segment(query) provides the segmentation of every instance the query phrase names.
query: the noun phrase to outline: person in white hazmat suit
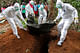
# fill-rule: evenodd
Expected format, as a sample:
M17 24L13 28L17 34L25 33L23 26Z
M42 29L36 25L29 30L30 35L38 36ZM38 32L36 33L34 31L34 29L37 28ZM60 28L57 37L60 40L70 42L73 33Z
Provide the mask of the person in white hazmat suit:
M56 19L54 19L55 22L61 18L62 16L62 18L57 27L58 29L58 36L60 36L60 39L57 44L58 46L62 46L62 44L64 41L66 37L68 28L69 28L73 21L74 21L75 24L78 23L78 13L76 9L71 5L67 3L63 3L61 0L57 0L56 6L58 9L58 17L57 15Z
M35 16L33 9L34 1L32 0L26 5L25 9L26 11L26 18L28 18L28 14L32 14L32 16Z
M44 5L42 3L41 6L39 8L39 13L38 24L46 23L47 12L44 8Z
M20 39L20 36L18 34L16 24L18 25L20 29L24 29L22 24L18 17L16 16L19 16L21 20L22 19L25 23L26 24L27 24L23 17L19 8L19 4L17 3L15 3L14 6L10 6L5 9L1 14L4 18L5 16L7 20L11 26L12 30L13 30L13 34L16 35L17 38Z

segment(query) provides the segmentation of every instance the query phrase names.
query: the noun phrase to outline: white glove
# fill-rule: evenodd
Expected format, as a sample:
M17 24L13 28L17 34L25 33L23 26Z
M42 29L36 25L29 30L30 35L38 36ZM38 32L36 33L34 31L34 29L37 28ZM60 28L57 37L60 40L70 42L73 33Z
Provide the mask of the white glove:
M28 12L30 13L28 14L32 14L30 15L35 16L35 14L33 13Z
M33 16L35 17L35 14L33 12L32 15Z
M27 24L27 22L25 21L26 26Z
M55 22L58 20L54 19L54 23Z
M74 22L75 24L79 23L78 18L75 18Z

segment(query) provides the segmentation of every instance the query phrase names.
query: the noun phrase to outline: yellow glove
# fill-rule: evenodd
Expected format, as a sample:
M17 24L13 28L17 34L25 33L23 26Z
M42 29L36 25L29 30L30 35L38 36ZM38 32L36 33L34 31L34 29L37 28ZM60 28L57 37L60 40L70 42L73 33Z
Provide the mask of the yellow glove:
M78 17L75 17L75 20L78 20Z
M52 20L55 22L56 22L56 19Z
M78 18L78 17L73 18L75 19L74 22L75 24L79 23Z

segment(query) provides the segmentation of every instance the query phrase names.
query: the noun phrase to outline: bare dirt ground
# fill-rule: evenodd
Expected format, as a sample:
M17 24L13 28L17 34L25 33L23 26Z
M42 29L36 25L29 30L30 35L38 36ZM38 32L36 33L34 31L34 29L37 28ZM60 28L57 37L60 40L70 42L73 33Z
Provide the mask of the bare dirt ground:
M60 47L56 45L58 41L59 40L56 40L50 41L49 46L49 51L48 49L49 53L80 53L80 32L76 32L76 31L69 30L67 36L66 40L65 41L62 46L63 47Z
M67 37L65 41L66 42L64 42L62 47L60 47L56 45L59 39L56 39L57 31L55 30L53 30L49 33L43 35L37 36L39 35L32 35L27 31L22 30L18 28L19 36L20 34L21 39L17 39L15 35L14 36L11 28L9 24L8 23L8 22L3 23L5 24L0 24L0 31L2 29L6 29L6 32L2 34L0 34L0 53L80 53L80 32L78 32L71 30L68 31Z

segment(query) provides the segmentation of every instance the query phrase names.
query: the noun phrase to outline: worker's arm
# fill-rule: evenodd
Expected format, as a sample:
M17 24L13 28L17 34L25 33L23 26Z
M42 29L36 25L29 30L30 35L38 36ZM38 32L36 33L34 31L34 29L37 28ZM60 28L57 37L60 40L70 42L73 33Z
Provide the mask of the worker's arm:
M61 18L61 13L62 13L61 9L58 9L58 14L56 18L57 19L54 19L55 22Z

